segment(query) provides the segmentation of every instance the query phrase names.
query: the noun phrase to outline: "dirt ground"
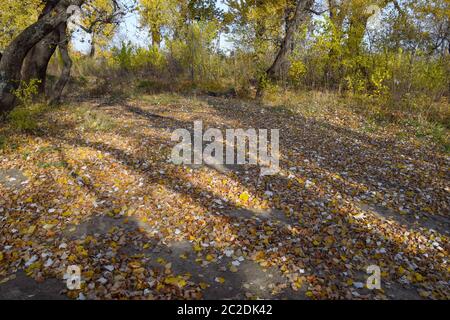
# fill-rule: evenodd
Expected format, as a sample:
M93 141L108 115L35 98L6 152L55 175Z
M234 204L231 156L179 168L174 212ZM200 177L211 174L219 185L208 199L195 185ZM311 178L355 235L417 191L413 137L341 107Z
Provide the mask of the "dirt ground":
M322 118L308 117L299 112L221 98L163 95L108 101L80 101L44 115L47 126L37 132L17 135L16 147L0 152L0 299L368 299L450 299L448 253L450 190L449 157L429 144L410 139L402 140L392 138L392 132L373 133L362 130L362 120L355 115L341 114L334 110ZM194 120L202 120L204 128L280 128L281 171L277 175L261 177L257 166L192 166L174 165L168 161L174 142L170 138L172 130L183 128L192 130ZM64 274L70 264L81 267L81 290L67 290ZM381 268L381 290L366 289L367 269L370 264Z

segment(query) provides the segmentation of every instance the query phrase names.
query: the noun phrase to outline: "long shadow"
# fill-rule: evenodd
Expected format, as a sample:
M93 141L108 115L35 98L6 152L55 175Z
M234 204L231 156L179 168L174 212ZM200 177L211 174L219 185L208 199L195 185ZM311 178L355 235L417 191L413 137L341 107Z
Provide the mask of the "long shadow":
M441 176L440 183L450 180L450 172L445 168L448 168L448 160L443 156L427 150L415 149L411 147L399 146L394 139L379 139L359 133L347 128L341 127L322 121L307 119L300 115L275 111L271 108L264 108L266 118L250 118L243 115L239 119L243 126L264 128L269 117L272 126L281 129L281 136L280 147L284 150L288 150L294 145L300 144L303 148L297 153L306 159L321 160L317 164L331 173L346 173L349 180L383 193L400 193L401 189L405 192L419 188L423 190L427 190L426 194L414 194L415 198L425 204L433 206L432 210L435 214L429 214L423 209L420 215L424 215L429 219L448 224L448 213L450 209L448 203L433 203L430 199L441 197L439 190L429 188L432 182ZM226 118L235 117L235 111L231 112L224 103L208 97L204 99L213 109L219 112ZM405 171L403 167L396 167L397 164L403 162L407 156L412 164L422 168L423 172L412 170ZM295 121L298 125L298 131L290 127L287 135L284 129L286 121ZM348 193L359 194L362 192L347 184ZM354 168L359 169L361 173L353 172ZM314 142L325 141L323 145ZM405 222L404 216L399 222ZM313 141L308 141L312 137ZM330 148L335 152L330 152Z
M369 236L376 242L378 241L386 245L387 249L396 253L405 252L410 259L414 259L414 252L410 252L403 244L387 239L375 231L360 224L352 224L343 216L337 218L343 226L336 227L332 221L324 224L319 212L307 212L314 209L307 204L324 200L319 193L311 191L306 200L299 192L297 197L284 198L285 202L297 212L302 212L309 217L302 223L293 223L291 228L278 228L266 223L255 225L251 223L251 219L244 219L244 224L240 223L238 227L232 227L237 222L242 222L241 218L227 216L226 212L243 210L241 206L235 203L228 202L221 208L217 208L213 200L221 197L204 186L198 186L184 187L190 182L189 177L178 174L175 179L156 179L151 173L151 168L145 170L136 165L146 160L133 156L123 151L102 143L87 143L81 139L68 138L62 131L54 138L75 147L82 146L109 152L119 161L138 173L146 177L150 183L160 184L167 188L184 195L203 208L205 213L210 212L209 222L206 228L201 228L193 223L189 225L193 233L201 239L204 233L212 234L216 226L220 224L229 225L237 238L237 243L242 244L248 243L247 235L252 233L254 228L264 234L265 227L272 227L274 234L268 239L255 239L248 251L252 252L257 249L268 252L273 248L269 245L272 239L284 239L285 245L280 248L287 259L292 259L291 272L296 271L298 266L305 266L308 270L313 270L313 274L309 280L310 284L320 285L325 283L339 290L347 277L342 274L349 271L345 263L332 259L346 252L343 242L350 241L343 231L344 228L354 233L357 237L354 241L364 248L365 239ZM317 236L322 236L330 227L336 228L335 243L329 248L311 245ZM250 190L256 196L263 197L267 186L251 184L242 177L234 175L231 177ZM271 190L276 191L278 186L285 186L290 181L285 177L279 175L270 179ZM370 259L358 257L346 257L360 266L364 265ZM374 259L378 262L387 262L391 264L395 262L391 256ZM274 266L277 266L275 255L268 254L268 258ZM286 210L273 201L271 206ZM159 121L152 115L148 121ZM292 248L301 248L300 253L292 250ZM328 297L334 297L332 292L328 292ZM182 125L189 125L183 121ZM296 220L302 216L295 216ZM256 123L252 123L253 128Z

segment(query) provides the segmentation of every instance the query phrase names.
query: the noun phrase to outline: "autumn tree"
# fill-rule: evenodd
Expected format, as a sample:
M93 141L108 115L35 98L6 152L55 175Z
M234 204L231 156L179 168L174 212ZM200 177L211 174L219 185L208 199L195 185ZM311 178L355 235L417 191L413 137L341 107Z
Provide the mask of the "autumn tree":
M0 61L0 113L4 113L10 111L15 106L15 97L13 93L19 86L21 79L27 79L36 78L45 84L45 78L48 62L58 45L60 49L61 55L63 59L63 71L60 78L56 84L53 92L51 101L58 101L63 88L67 82L70 75L71 62L68 50L68 42L70 38L67 28L67 20L77 11L71 8L80 8L83 6L92 6L94 2L100 0L42 0L43 8L37 21L28 26L13 39L6 48L4 53ZM106 16L100 15L91 22L90 26L84 28L90 28L100 23L110 22L117 13L122 11L121 7L116 0L111 0L112 13ZM41 85L40 91L43 92L45 86Z

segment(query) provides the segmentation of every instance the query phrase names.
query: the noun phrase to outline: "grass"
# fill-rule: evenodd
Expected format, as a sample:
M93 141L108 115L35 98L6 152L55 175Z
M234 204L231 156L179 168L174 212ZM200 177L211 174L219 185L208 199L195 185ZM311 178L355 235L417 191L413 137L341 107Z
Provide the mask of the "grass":
M279 88L277 92L273 87L269 94L264 97L264 104L272 108L276 112L286 111L299 114L308 118L323 119L333 122L333 118L346 119L354 124L359 123L359 130L368 134L380 134L384 131L393 129L395 136L401 139L416 138L424 142L429 141L436 144L443 152L450 153L450 129L443 121L435 121L436 115L431 119L425 107L420 110L416 108L412 110L397 109L393 107L385 107L376 100L366 96L342 96L332 92L295 92ZM446 112L442 111L440 120L446 118ZM447 110L449 106L442 105L441 110ZM437 110L435 106L433 110Z
M64 161L60 161L58 162L42 162L38 163L38 167L43 168L66 168L68 165L68 163Z
M4 150L2 149L6 148L7 143L7 139L4 135L0 135L0 150Z
M20 132L31 132L36 130L39 126L38 121L40 116L49 110L48 105L44 104L30 104L32 105L22 106L16 107L8 116L8 120L11 127L16 130Z
M113 118L112 118L103 112L86 107L79 107L74 110L76 116L80 122L80 127L82 130L103 131L108 131L114 128L116 124Z

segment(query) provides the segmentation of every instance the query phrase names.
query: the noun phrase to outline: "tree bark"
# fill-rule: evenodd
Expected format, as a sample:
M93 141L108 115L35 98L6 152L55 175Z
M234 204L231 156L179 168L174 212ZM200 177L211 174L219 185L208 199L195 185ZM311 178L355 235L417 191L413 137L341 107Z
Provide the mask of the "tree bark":
M27 83L34 79L36 79L40 81L38 85L38 95L45 95L46 79L47 68L51 57L55 51L59 40L59 34L56 30L50 33L42 40L32 48L25 58L23 62L21 74L22 74L21 80ZM38 19L41 19L53 10L59 1L57 0L48 0Z
M62 71L60 76L53 88L51 97L50 104L57 104L59 103L64 89L66 85L70 78L72 63L72 61L70 57L68 48L69 38L67 35L67 24L63 23L58 28L60 40L59 46L59 50L61 54L63 65Z
M40 81L38 85L38 96L45 96L46 81L46 77L48 65L50 60L56 49L58 45L59 39L59 32L56 30L49 34L33 48L28 54L25 59L23 63L22 72L22 81L27 83L33 79L36 79Z
M293 18L290 21L287 27L285 35L281 44L280 48L274 61L270 68L266 72L267 78L271 80L276 80L279 76L282 69L283 65L287 60L288 54L290 52L290 48L292 48L292 42L294 38L295 33L302 22L304 22L309 15L308 9L310 10L315 0L297 0L297 2ZM257 98L262 98L264 89L263 84L260 80L257 92Z
M161 36L161 32L159 26L155 25L150 27L151 30L152 46L157 46L159 49L162 41Z
M45 37L62 23L67 21L69 14L66 12L69 5L79 5L83 4L84 0L59 0L57 4L50 14L46 15L20 33L10 44L6 49L0 62L0 113L8 112L14 108L15 98L13 90L17 89L20 83L21 72L23 61L30 50Z
M89 55L91 58L94 58L96 53L95 42L95 34L93 31L91 34L91 46L90 50Z

